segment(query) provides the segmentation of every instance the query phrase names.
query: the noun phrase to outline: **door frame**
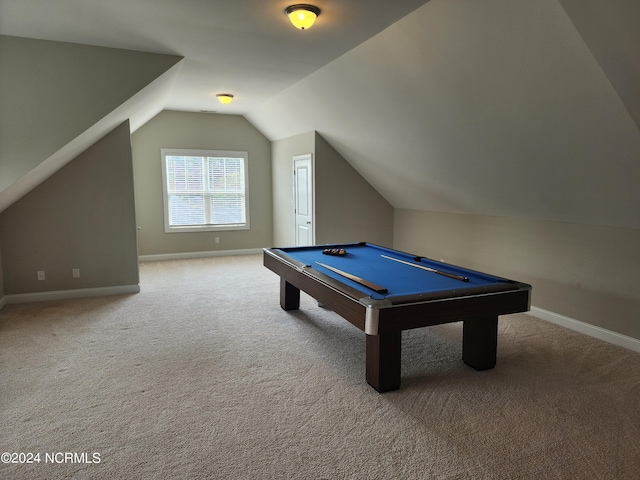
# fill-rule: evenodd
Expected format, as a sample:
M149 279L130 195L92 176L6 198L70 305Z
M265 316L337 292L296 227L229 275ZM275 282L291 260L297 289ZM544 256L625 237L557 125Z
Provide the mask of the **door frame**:
M316 232L315 225L315 216L314 173L314 163L312 153L305 153L307 154L296 155L292 157L293 178L293 208L294 242L297 247L298 243L297 206L298 206L297 201L298 197L296 176L297 162L308 161L310 166L310 176L308 188L308 195L309 209L311 218L310 229L311 245L315 244L315 236Z

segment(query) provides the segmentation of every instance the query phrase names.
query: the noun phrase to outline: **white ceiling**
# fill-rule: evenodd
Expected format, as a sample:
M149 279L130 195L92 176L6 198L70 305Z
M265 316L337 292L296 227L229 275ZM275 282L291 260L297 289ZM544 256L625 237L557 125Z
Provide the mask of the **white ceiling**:
M0 0L0 33L7 35L177 55L185 57L180 74L166 105L167 109L194 111L216 111L227 114L244 114L379 32L429 0L319 0L312 2L323 10L313 28L303 31L294 28L283 11L294 2L287 0ZM215 94L225 92L235 94L235 101L226 107L218 103Z
M283 138L314 129L330 142L394 207L484 215L532 218L565 222L640 228L640 133L622 100L557 0L482 0L434 0L246 115L271 138Z
M314 2L323 9L316 25L307 31L294 30L283 12L289 1L272 0L0 0L0 30L2 34L179 55L185 58L165 109L242 114L273 141L315 129L396 208L529 218L640 229L640 1L621 0L327 0ZM230 106L218 105L214 94L224 91L237 95Z

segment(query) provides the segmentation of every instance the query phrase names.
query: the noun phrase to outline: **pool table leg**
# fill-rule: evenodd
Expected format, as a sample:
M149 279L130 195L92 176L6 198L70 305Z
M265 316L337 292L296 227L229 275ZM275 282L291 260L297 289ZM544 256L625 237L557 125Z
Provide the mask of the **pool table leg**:
M295 310L299 308L300 302L300 289L291 284L281 277L280 282L280 303L281 307L285 310Z
M496 363L497 348L498 316L469 320L463 322L463 362L477 370L487 370L495 367Z
M400 385L401 369L401 331L374 335L366 335L366 379L369 384L380 393L398 389Z

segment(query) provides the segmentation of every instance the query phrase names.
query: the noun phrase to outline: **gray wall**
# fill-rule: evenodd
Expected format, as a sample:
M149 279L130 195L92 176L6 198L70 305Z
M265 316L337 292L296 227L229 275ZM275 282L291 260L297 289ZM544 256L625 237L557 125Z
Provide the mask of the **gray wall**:
M1 307L3 298L5 293L4 288L4 279L2 261L2 249L0 244L0 309Z
M271 143L242 116L167 111L163 111L134 133L131 138L133 153L137 219L139 227L138 238L140 255L153 255L261 248L270 245L273 237L271 167ZM160 148L180 148L247 151L249 160L248 173L249 180L250 230L203 232L164 233L163 197ZM216 236L221 240L215 244Z
M640 340L640 289L636 286L637 268L640 263L640 230L510 218L442 213L402 209L396 209L394 232L395 248L422 255L532 284L533 288L531 305Z
M0 214L0 242L2 246L5 295L14 294L139 284L138 273L132 163L129 124L125 122L29 193ZM38 281L36 273L39 269L46 271L46 281ZM72 278L72 268L80 268L80 278Z
M293 165L293 156L311 153L315 158L315 132L309 132L272 142L273 204L274 234L273 242L275 246L281 247L295 244L294 216Z
M274 245L279 246L295 245L293 183L293 156L311 153L314 167L314 193L315 243L322 244L343 242L366 241L390 246L393 241L393 209L389 203L365 181L321 135L313 131L272 142L274 206Z
M317 243L322 244L328 243L365 241L387 246L393 246L393 207L368 183L360 175L321 135L316 134L315 190L316 208Z

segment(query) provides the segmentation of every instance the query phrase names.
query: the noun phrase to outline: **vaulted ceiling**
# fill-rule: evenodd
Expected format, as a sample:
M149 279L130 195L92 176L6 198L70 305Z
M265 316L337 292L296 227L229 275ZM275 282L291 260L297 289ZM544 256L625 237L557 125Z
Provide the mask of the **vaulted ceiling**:
M395 207L640 228L640 72L640 2L617 0L327 0L314 2L323 10L315 27L304 32L293 29L282 11L290 2L257 0L55 0L0 0L0 30L1 34L178 55L186 57L163 107L167 109L242 114L273 141L316 129ZM217 105L214 95L225 90L237 95L230 106Z
M0 0L0 34L174 55L185 57L179 77L166 105L167 109L194 111L206 110L226 114L244 114L366 40L428 1L424 0L324 0L315 2L322 10L314 27L305 31L293 28L283 10L294 2L286 0ZM233 93L236 97L232 104L223 108L217 101L215 95L221 92Z

